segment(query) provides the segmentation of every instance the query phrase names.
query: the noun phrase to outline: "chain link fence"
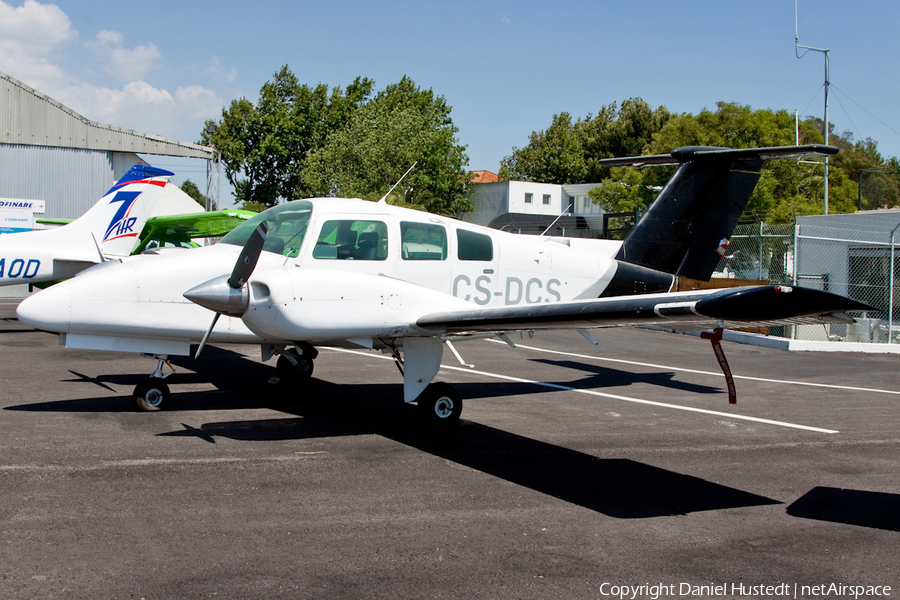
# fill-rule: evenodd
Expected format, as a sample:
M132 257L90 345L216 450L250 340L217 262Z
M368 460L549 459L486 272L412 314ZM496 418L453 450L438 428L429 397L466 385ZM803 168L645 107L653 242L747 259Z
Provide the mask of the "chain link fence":
M755 223L738 225L716 270L714 278L754 280L764 283L778 283L818 289L849 297L872 306L874 310L855 314L856 323L772 328L769 334L808 340L883 343L900 343L900 254L897 247L900 242L900 210L841 215L800 217L795 225Z
M724 256L720 261L713 276L737 279L757 280L775 283L792 283L792 270L794 235L794 227L790 224L769 224L758 222L749 224L739 224L731 237Z
M805 217L798 219L795 236L796 242L794 281L797 285L816 288L846 296L872 306L874 310L855 315L857 322L853 324L822 327L805 326L796 328L794 336L803 339L825 339L857 342L900 343L900 323L896 322L900 314L900 291L896 288L900 279L900 258L897 254L897 230L900 223L900 211L878 211L866 214L846 215L833 215L829 217Z

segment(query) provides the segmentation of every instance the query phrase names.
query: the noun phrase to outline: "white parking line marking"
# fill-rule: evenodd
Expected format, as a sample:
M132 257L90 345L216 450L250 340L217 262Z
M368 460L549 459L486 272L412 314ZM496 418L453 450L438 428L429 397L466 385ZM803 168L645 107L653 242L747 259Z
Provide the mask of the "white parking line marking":
M565 352L517 344L516 348L591 360L624 364L692 373L720 377L725 377L721 372L712 372L648 363ZM734 379L740 379L764 382L834 389L900 395L900 391L839 385L776 379L749 376L733 375ZM497 340L485 340L494 343L504 343Z
M821 433L832 434L840 433L839 431L774 420L760 418L738 414L646 400L591 390L532 380L465 368L441 365L441 369L451 370L519 383L525 383L557 390L574 392L628 402L703 414L761 423ZM390 357L377 355L367 352L331 347L330 350L388 360L394 360Z

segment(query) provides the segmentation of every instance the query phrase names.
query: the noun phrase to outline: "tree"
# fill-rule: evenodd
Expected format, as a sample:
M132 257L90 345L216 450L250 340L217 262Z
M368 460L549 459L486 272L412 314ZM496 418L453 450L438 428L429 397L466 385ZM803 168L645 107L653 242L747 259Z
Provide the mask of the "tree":
M432 91L419 88L405 76L399 83L387 87L373 99L351 115L345 127L330 134L322 147L309 155L302 173L303 184L316 195L358 197L375 201L385 194L413 164L417 163L389 200L394 203L422 208L431 212L454 215L469 208L469 202L465 195L469 177L464 146L459 145L456 138L457 129L450 118L450 108L443 97L435 96Z
M501 179L563 184L583 183L587 175L584 148L568 113L564 112L553 116L553 122L547 130L533 133L529 137L529 145L520 149L514 148L512 154L502 160L499 175Z
M207 198L202 193L196 184L195 184L190 180L185 180L180 189L193 199L205 209L206 209Z
M206 121L200 143L213 146L220 151L228 180L234 187L237 200L244 202L258 202L271 207L281 199L293 199L310 195L300 176L306 157L324 144L329 134L342 128L353 112L363 104L371 93L373 85L371 80L357 77L344 91L338 86L329 91L327 85L319 84L314 89L300 82L285 64L270 82L263 84L256 106L245 98L233 101L228 109L223 109L221 122ZM209 132L209 124L217 125L214 133Z
M241 209L249 211L258 213L270 208L264 204L260 202L254 201L244 201L241 206Z
M590 115L573 123L569 113L554 115L552 124L546 131L534 132L529 136L529 144L523 148L514 148L512 154L501 161L500 177L507 179L563 184L598 182L609 176L609 168L598 164L599 159L640 154L652 137L671 116L665 107L653 109L640 98L624 100L620 108L616 102L603 107L596 116Z
M640 98L632 98L622 102L620 109L615 102L603 107L595 118L589 114L585 120L578 123L579 134L585 154L585 162L587 169L586 182L598 182L609 177L610 169L597 163L598 159L640 155L644 149L652 140L652 136L659 131L671 117L669 111L663 106L654 109L646 102Z
M465 191L469 178L465 148L458 143L447 100L417 86L407 76L372 97L373 81L359 77L343 91L320 84L314 88L300 84L286 65L262 88L256 106L244 98L230 103L213 133L204 130L201 143L212 144L221 152L226 174L246 208L257 202L270 207L282 199L337 195L379 199L416 160L419 164L398 189L393 201L424 207L433 211L453 214L468 207Z
M671 116L643 149L642 154L663 154L682 146L701 145L742 148L795 145L795 117L786 111L756 110L740 104L719 102L715 111L705 109L695 116L687 113ZM784 160L772 160L764 163L759 181L745 211L769 222L790 222L795 215L823 213L824 170L821 166ZM829 142L842 150L830 159L829 182L829 213L853 212L856 208L860 170L886 164L877 150L877 144L870 139L854 143L850 134L831 135ZM655 195L646 192L664 184L674 171L674 167L665 168L651 167L643 169L631 168L613 170L610 178L603 181L604 185L591 190L590 197L610 212L619 211L626 205L645 210ZM811 117L800 123L800 144L822 144L822 121Z

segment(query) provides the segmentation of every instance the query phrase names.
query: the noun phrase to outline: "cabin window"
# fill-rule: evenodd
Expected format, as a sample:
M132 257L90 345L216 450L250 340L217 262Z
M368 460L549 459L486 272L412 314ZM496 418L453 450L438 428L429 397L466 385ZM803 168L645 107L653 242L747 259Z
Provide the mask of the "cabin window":
M533 201L533 193L525 193L525 197L524 202L530 205Z
M401 256L403 260L445 260L447 256L447 238L445 229L442 225L412 222L401 222Z
M238 226L221 239L219 243L244 246L250 237L262 221L266 221L268 230L263 250L289 257L297 257L306 233L313 205L308 201L295 201L276 206L260 213Z
M458 259L464 261L489 261L493 260L493 249L492 238L488 235L477 233L462 229L457 229Z
M386 224L380 221L356 220L332 220L324 222L313 252L313 258L320 259L343 260L386 260L388 252L388 240Z
M542 198L543 205L549 205L551 200L551 195L549 194L543 194L543 200Z

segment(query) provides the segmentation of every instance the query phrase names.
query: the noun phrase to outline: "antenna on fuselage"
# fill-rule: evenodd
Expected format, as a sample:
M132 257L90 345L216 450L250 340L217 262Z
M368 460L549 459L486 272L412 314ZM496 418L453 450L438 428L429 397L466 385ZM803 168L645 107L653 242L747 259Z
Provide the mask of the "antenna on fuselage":
M542 233L539 237L544 237L548 231L552 228L561 217L566 215L573 206L571 202L567 207Z
M417 160L404 174L377 203L386 203L386 199L389 195L402 181L411 170L417 165Z

